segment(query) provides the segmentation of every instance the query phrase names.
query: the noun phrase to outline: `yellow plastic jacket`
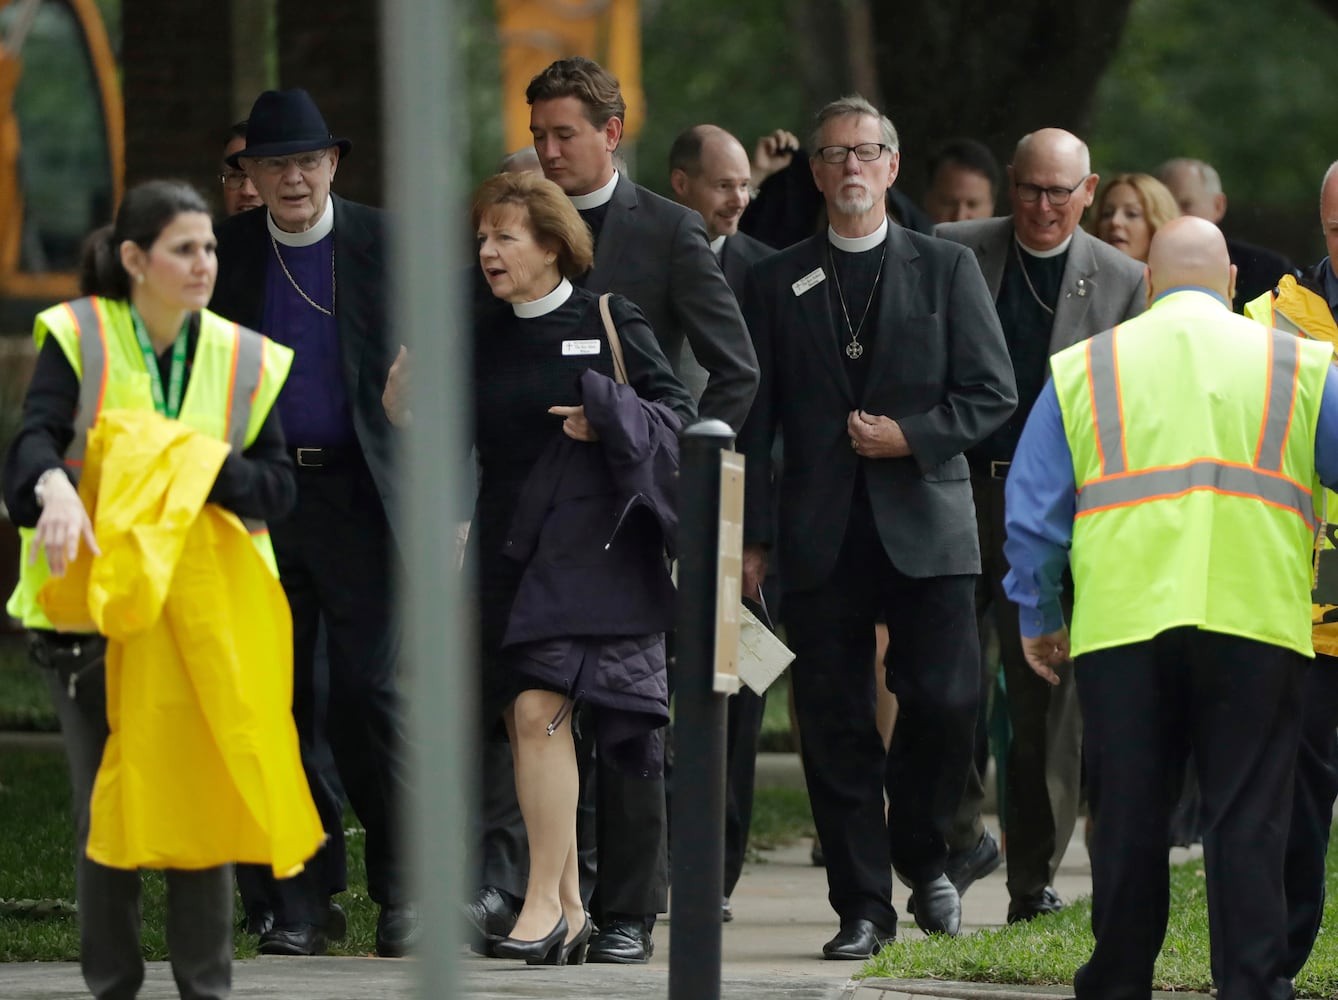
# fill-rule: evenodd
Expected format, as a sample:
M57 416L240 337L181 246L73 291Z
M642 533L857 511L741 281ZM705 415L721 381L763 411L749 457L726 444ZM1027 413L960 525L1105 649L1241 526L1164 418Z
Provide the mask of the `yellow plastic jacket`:
M1303 337L1338 345L1338 327L1326 300L1299 284L1293 275L1285 275L1272 292L1266 292L1244 306L1245 315L1267 326ZM1325 527L1319 539L1315 571L1315 586L1312 592L1312 641L1315 652L1338 657L1338 602L1334 601L1335 584L1338 579L1338 550L1335 546L1335 525L1329 522L1338 515L1338 494L1324 490L1321 514Z
M325 839L299 759L292 705L291 615L282 589L236 515L205 501L229 447L183 424L144 410L106 410L90 432L79 492L91 516L102 555L91 559L85 549L63 577L49 579L37 597L50 620L62 631L98 631L109 638L106 669L108 739L92 796L88 857L106 867L199 869L236 861L270 865L278 878L295 874Z

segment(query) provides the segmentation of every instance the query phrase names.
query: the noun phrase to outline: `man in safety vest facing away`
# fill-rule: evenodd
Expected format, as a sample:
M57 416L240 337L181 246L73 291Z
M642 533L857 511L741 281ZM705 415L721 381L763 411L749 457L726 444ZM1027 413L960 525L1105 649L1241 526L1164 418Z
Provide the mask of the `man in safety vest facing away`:
M1326 861L1334 804L1338 794L1338 610L1338 552L1333 521L1338 520L1338 495L1329 492L1326 496L1325 533L1318 556L1315 584L1311 597L1312 637L1317 663L1306 675L1302 696L1303 710L1285 869L1285 884L1288 912L1288 957L1285 971L1296 976L1309 957L1319 931L1325 901ZM1320 221L1330 255L1296 277L1284 275L1274 289L1245 304L1245 315L1273 328L1330 344L1338 344L1338 223L1338 166L1338 162L1328 168L1321 186Z
M1169 816L1174 781L1192 747L1201 785L1210 932L1221 958L1219 1000L1282 1000L1294 994L1286 971L1285 829L1300 722L1300 686L1313 651L1309 610L1315 531L1315 479L1338 485L1338 377L1331 371L1332 347L1263 328L1229 311L1236 277L1220 230L1205 220L1185 216L1158 230L1148 258L1149 311L1051 359L1051 376L1024 429L1006 488L1007 593L1019 606L1024 653L1036 674L1052 680L1055 666L1073 656L1085 731L1086 764L1095 829L1092 847L1094 952L1073 981L1078 1000L1148 996L1167 920ZM1059 592L1065 563L1071 563L1075 590L1072 635L1060 613Z

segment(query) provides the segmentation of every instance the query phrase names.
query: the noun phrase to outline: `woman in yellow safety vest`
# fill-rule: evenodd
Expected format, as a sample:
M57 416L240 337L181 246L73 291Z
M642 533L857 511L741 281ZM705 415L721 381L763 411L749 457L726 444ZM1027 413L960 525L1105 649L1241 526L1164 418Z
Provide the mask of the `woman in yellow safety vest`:
M77 887L83 976L95 997L134 995L144 975L139 943L139 872L133 867L108 867L87 858L91 796L109 734L104 658L107 641L100 636L56 631L37 597L48 576L62 576L84 547L99 555L94 529L76 486L90 429L104 410L153 410L210 438L231 444L206 498L252 525L284 515L295 501L295 480L274 403L291 361L290 351L207 312L217 270L211 215L200 193L180 182L151 181L127 192L114 224L92 234L85 248L81 282L85 297L47 309L36 318L34 334L39 352L19 431L4 464L4 495L12 520L26 531L21 581L8 607L32 632L31 654L46 676L61 723L71 776L77 843ZM230 865L213 863L210 867L167 868L167 936L175 978L184 997L225 997L229 991L232 944L232 886ZM266 533L252 526L263 560L273 566Z

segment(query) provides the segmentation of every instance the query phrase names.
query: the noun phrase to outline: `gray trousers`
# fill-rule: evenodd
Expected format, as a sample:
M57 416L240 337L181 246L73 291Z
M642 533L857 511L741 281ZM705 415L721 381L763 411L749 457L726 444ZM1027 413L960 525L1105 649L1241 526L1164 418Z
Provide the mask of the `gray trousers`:
M1034 895L1053 882L1076 823L1080 796L1082 721L1071 663L1056 669L1062 683L1053 688L1031 670L1022 654L1017 609L1004 595L1002 582L1008 568L1003 556L1004 528L1004 481L973 474L972 479L982 558L982 573L977 582L977 612L982 640L986 630L985 615L993 615L1007 687L1007 705L1013 733L1006 768L1006 798L1004 824L1007 836L1007 885L1012 900ZM972 768L957 813L949 846L953 853L974 849L984 830L980 815L985 791L979 774ZM1071 590L1065 599L1065 616L1071 621Z
M106 717L105 671L101 660L106 646L99 637L85 637L77 657L69 646L46 644L46 653L33 656L43 671L59 718L71 777L73 815L76 832L76 883L81 945L81 969L91 993L98 1000L134 1000L145 977L140 945L140 872L119 869L99 865L86 857L92 788L109 732ZM224 1000L231 995L232 925L232 868L228 865L203 870L166 870L167 906L166 936L174 977L182 1000Z

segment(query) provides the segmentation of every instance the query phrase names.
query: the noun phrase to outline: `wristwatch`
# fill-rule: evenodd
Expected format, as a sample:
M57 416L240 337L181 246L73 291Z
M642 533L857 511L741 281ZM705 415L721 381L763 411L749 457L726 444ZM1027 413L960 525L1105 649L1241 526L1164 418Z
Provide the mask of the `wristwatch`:
M64 470L58 466L47 470L40 475L34 486L34 495L39 508L44 507L46 496L46 490L52 478L57 474L66 478Z

